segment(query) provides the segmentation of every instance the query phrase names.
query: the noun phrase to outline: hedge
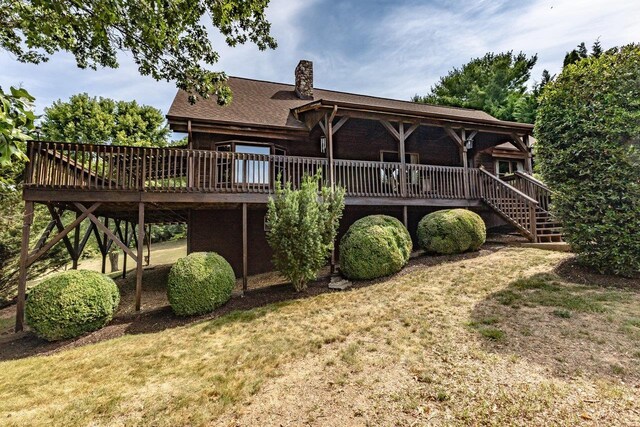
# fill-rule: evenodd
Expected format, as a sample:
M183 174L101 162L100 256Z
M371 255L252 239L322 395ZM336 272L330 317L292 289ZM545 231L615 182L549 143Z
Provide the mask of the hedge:
M479 215L471 211L463 209L450 209L437 211L424 216L418 224L417 235L419 246L427 252L441 254L453 254L478 250L486 240L486 225Z
M167 293L170 304L175 314L182 316L204 314L212 311L225 303L230 299L232 291L235 285L235 274L229 263L219 254L212 252L198 252L179 259L170 270L167 287Z
M353 223L341 240L339 257L340 269L343 275L349 279L364 280L387 276L401 270L405 266L409 259L412 247L411 238L406 228L398 219L384 215L372 215L360 219Z
M25 309L26 321L39 337L52 341L71 338L102 328L111 320L120 300L119 291L114 281L107 276L96 272L80 270L73 270L54 275L40 283L29 292Z
M601 272L632 276L640 274L640 102L640 45L631 45L618 49L613 49L597 58L588 58L566 67L555 81L545 86L536 118L536 165L545 182L553 190L552 211L563 225L564 237L581 262Z

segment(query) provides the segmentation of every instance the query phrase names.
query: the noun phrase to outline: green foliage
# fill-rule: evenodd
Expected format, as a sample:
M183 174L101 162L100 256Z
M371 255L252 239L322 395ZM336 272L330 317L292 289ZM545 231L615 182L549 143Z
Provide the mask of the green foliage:
M32 104L35 99L23 88L18 89L14 87L10 87L9 93L5 93L0 86L0 168L10 167L13 158L18 159L22 161L26 160L26 155L23 153L25 141L30 139L28 132L34 129L34 122L36 118L34 113ZM2 9L4 14L4 6ZM0 28L0 35L2 31Z
M529 58L522 52L517 55L510 51L505 53L487 53L483 58L476 58L459 68L455 68L451 71L432 87L430 93L425 96L415 96L412 101L425 103L477 109L482 110L499 119L506 120L516 120L516 106L525 95L531 71L537 60L537 55Z
M384 215L372 215L360 219L353 223L342 238L340 244L340 269L342 274L349 279L366 280L391 275L401 270L408 262L412 248L412 243L410 235L404 226L398 219Z
M333 249L335 238L344 207L344 189L338 188L334 191L327 187L322 187L318 196L321 177L319 174L315 176L304 176L299 190L293 190L289 181L283 187L280 181L276 187L275 196L268 201L267 224L267 240L274 252L273 259L274 266L284 276L291 281L297 292L305 289L308 282L317 278L318 272L326 262L329 255Z
M178 260L172 267L169 274L167 288L167 293L170 304L175 314L182 316L203 314L208 313L227 302L230 298L235 284L235 275L231 266L225 259L216 253L206 253L200 252L191 254Z
M75 337L102 328L111 320L120 300L119 291L114 281L107 276L91 271L73 270L57 274L45 280L29 292L25 311L27 323L31 326L39 337L52 341Z
M4 186L0 185L0 308L13 299L17 293L17 282L24 210L24 203L22 199L21 186L17 184ZM29 279L35 278L49 271L58 269L67 263L69 259L64 244L60 241L28 269ZM34 246L51 219L50 215L44 205L37 204L34 211L30 247Z
M599 57L589 57L566 67L558 78L545 89L537 117L535 133L537 139L536 152L537 165L545 181L554 192L554 212L563 225L566 238L582 262L604 273L635 275L640 269L640 45L630 45L618 50L608 51Z
M486 240L486 225L479 215L471 211L463 209L452 209L433 212L423 217L418 225L417 231L418 243L421 248L430 253L447 254L454 254L478 250Z
M91 97L85 93L72 95L67 103L59 100L45 110L45 114L41 125L44 140L77 142L86 143L100 143L117 145L150 146L166 146L168 142L169 130L161 111L153 107L139 104L135 101L115 101L111 99Z
M63 2L56 0L0 0L0 47L15 55L20 62L38 63L47 60L54 52L66 51L74 55L78 67L95 69L100 66L118 68L117 56L120 50L129 53L142 75L149 75L158 80L175 80L178 88L205 98L214 93L222 105L232 100L224 72L212 72L203 67L217 62L220 56L213 48L208 28L213 27L221 32L227 45L233 47L251 40L261 50L276 47L276 42L270 35L270 25L264 14L269 0L166 0L160 3L134 0L121 0L90 2Z

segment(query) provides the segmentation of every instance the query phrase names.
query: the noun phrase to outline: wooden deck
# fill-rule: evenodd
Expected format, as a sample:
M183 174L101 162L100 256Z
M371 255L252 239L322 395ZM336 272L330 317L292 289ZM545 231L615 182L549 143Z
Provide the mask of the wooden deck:
M552 236L558 228L549 218L550 191L529 175L518 173L507 183L483 169L462 167L275 155L266 155L180 148L157 148L32 141L28 146L29 164L26 172L24 198L28 201L55 204L77 210L77 204L100 202L95 215L120 219L135 223L140 202L146 204L147 222L185 222L189 210L220 205L265 204L280 181L298 188L304 175L321 174L323 185L344 187L346 205L471 207L485 204L492 208L532 241L537 241L542 224Z
M91 201L213 203L265 203L274 191L278 181L289 183L296 189L304 175L322 174L324 185L331 185L328 159L277 155L264 155L178 148L150 148L47 142L31 142L28 151L30 161L25 178L25 198L34 201ZM404 202L426 204L425 200L433 200L435 204L452 205L479 198L477 187L469 184L477 181L478 170L458 167L335 159L333 163L334 184L345 188L347 201L354 204L374 203L379 204Z

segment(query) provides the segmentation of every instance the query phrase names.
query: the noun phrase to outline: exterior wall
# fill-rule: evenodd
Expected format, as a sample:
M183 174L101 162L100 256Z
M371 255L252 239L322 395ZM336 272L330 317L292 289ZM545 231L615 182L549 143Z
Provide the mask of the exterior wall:
M215 251L225 258L232 266L237 277L242 277L242 211L240 207L203 210L191 210L189 226L189 252L210 251ZM264 230L264 220L266 213L266 206L253 206L248 209L248 271L250 275L266 272L274 270L271 261L273 253L266 240L266 234ZM340 225L337 239L338 243L350 226L357 220L367 215L384 214L403 220L403 211L401 206L346 206ZM418 223L423 216L441 208L433 207L408 207L408 229L417 248L416 231ZM488 209L480 209L476 211L482 216L486 223L488 228L505 224L498 216Z
M398 143L378 121L358 119L350 119L334 134L334 158L338 159L380 161L380 152L384 150L398 152ZM408 153L417 153L421 164L453 166L462 166L458 147L441 128L421 126L406 141L404 150ZM306 138L295 140L270 140L265 138L201 133L194 133L194 149L214 149L216 143L232 140L261 143L271 143L286 149L287 155L311 157L326 157L327 153L322 153L320 149L320 138L323 134L320 127L316 125Z

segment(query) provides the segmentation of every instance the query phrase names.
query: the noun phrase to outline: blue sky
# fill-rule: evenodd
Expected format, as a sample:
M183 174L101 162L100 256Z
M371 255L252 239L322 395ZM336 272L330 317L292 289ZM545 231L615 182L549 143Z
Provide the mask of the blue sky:
M583 40L589 45L598 37L605 48L640 41L640 2L635 0L604 0L465 1L459 0L272 0L267 13L279 45L275 51L260 52L253 44L230 49L224 46L218 33L212 37L221 54L221 61L212 68L225 71L230 75L292 83L294 68L300 58L313 60L316 87L403 99L407 99L416 93L423 94L447 71L489 51L521 50L530 55L537 53L540 58L532 76L537 79L545 67L554 73L560 70L564 54ZM174 84L138 75L136 67L126 54L121 55L119 69L79 70L71 56L63 53L57 54L47 63L38 66L18 63L7 52L0 52L0 86L23 85L37 98L36 109L39 113L52 102L80 92L149 104L166 112L175 94Z

